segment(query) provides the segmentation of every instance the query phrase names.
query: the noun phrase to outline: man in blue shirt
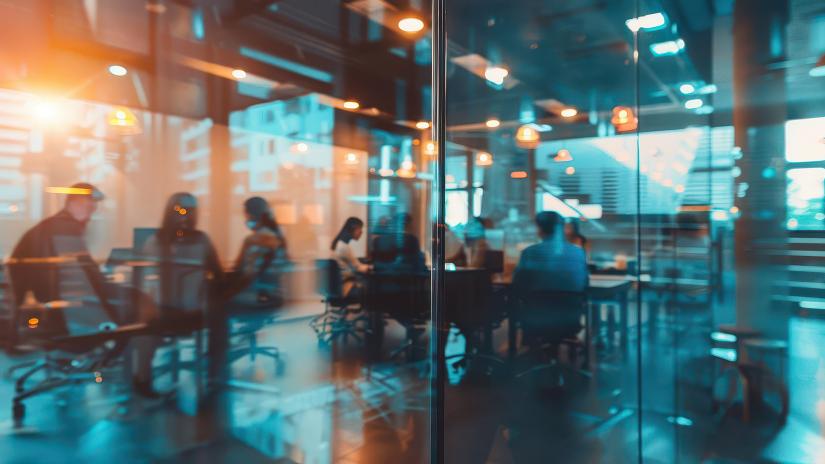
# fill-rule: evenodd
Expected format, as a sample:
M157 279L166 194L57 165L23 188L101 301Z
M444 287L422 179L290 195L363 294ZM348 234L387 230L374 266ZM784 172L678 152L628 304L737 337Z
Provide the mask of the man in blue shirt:
M589 279L585 251L580 247L572 244L565 240L563 232L563 219L557 212L541 212L535 218L541 242L530 246L523 250L518 264L514 273L512 283L513 289L522 295L537 292L584 292L587 288Z

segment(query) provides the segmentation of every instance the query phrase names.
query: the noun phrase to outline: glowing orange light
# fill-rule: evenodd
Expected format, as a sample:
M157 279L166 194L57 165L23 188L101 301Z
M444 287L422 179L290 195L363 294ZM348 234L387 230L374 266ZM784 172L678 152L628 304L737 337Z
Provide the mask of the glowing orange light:
M739 209L737 206L732 206L734 207L731 207L729 211L730 211L731 214L738 214L740 210Z
M437 148L435 143L431 141L425 144L424 153L424 154L429 155L431 156L436 154L437 152Z
M403 31L409 33L413 33L418 32L424 29L424 22L420 19L416 17L404 17L398 21L398 28Z
M85 188L65 187L47 187L46 190L47 193L63 194L70 195L91 195L93 190Z
M561 110L560 115L565 118L571 118L577 115L579 111L575 108L571 107L568 107Z
M348 100L343 102L342 107L346 109L354 110L359 108L360 104L356 101L352 100Z
M476 157L476 166L489 166L493 164L493 157L491 153L485 152L479 152Z
M528 177L528 175L526 171L514 171L510 173L510 177L514 179L523 179Z
M533 149L537 147L540 141L540 135L537 129L532 124L527 124L518 128L515 136L517 145L522 148Z
M181 215L185 215L187 214L187 210L184 208L180 208L178 211L179 214Z
M554 159L555 162L568 162L573 160L573 159L568 149L560 149L557 153L555 158Z
M416 128L421 130L425 130L430 128L430 123L427 121L420 121L415 124Z
M34 329L32 328L36 328L39 324L40 320L36 317L32 317L28 319L28 327Z
M632 108L624 106L618 106L613 108L612 113L611 122L618 132L624 132L636 130L638 126L638 120L633 112Z
M358 156L354 153L347 153L344 160L345 164L350 165L354 165L358 164Z
M500 122L498 119L493 118L489 119L485 122L486 127L491 128L496 128L500 126Z
M575 173L576 171L574 167L572 166L568 166L565 170L565 174L570 175L576 174Z

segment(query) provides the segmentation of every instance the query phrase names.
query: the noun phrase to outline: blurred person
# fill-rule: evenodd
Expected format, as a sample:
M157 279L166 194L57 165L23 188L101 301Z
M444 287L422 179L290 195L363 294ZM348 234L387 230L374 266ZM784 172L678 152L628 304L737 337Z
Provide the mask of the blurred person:
M512 286L515 291L520 292L562 291L571 292L583 292L587 289L589 278L585 253L581 247L572 244L565 240L563 233L563 219L558 213L545 211L537 214L535 220L539 236L541 241L523 250L513 275Z
M149 259L157 262L158 285L155 294L155 300L159 310L159 318L162 324L178 330L187 328L198 329L206 319L210 329L213 321L209 318L218 315L213 306L216 291L224 279L224 273L212 242L205 233L197 229L198 207L196 198L191 193L179 192L170 196L164 208L161 226L154 235L147 240L141 253ZM152 394L152 358L139 361L135 374L137 386L145 392ZM221 364L219 360L213 358L210 367ZM216 334L210 333L210 353L213 349L211 342Z
M588 240L580 231L580 226L581 224L578 218L573 218L564 224L564 234L567 241L583 249L587 255L589 255L590 247Z
M480 217L475 217L470 220L465 229L465 245L464 249L466 266L473 268L485 268L487 264L486 261L488 251L490 251L490 246L486 239L486 232L487 226L485 220Z
M280 307L284 300L284 291L281 281L281 272L288 261L286 240L267 201L260 197L251 197L244 202L246 225L251 232L245 239L235 263L233 273L227 285L229 296L234 303L239 303L247 307L252 306Z
M426 266L424 256L421 250L419 239L412 232L412 216L406 213L400 213L395 218L391 233L383 235L379 235L373 243L374 250L374 267L376 271L399 272L404 273L408 272L412 273L426 271Z
M446 226L445 229L445 262L449 263L453 263L462 267L465 257L462 242L452 227Z
M368 265L360 262L355 255L351 245L351 241L358 241L363 234L364 224L362 220L356 217L349 217L333 240L331 246L334 258L337 262L342 272L343 290L344 295L350 295L353 290L357 292L360 287L360 280L358 274L367 272L372 268Z

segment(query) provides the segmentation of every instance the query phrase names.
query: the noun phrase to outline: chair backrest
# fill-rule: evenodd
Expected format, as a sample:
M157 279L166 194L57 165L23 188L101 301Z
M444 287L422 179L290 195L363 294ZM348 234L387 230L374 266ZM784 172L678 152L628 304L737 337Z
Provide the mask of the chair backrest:
M341 271L337 261L333 259L320 259L315 260L316 276L316 292L326 298L339 298L343 296L343 281Z
M504 252L500 250L489 250L485 252L484 264L487 270L492 273L500 273L504 271Z
M540 291L518 296L517 312L516 317L527 332L553 341L574 335L581 329L581 317L586 312L587 298L585 293L557 291Z
M374 272L367 275L363 302L366 311L385 313L402 323L421 321L429 319L430 313L430 273L410 273Z

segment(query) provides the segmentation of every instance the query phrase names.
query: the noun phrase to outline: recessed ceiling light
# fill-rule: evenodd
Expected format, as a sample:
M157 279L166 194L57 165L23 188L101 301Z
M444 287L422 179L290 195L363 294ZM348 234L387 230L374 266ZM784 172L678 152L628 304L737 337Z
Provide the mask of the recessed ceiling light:
M415 124L416 129L425 130L429 128L430 128L430 123L427 121L420 121Z
M655 56L664 56L675 55L681 52L685 47L685 43L683 39L679 38L679 39L668 41L656 43L650 45L650 49L651 53Z
M574 167L572 166L568 166L565 170L565 174L570 175L576 174L575 173L576 171Z
M687 109L696 109L700 108L704 105L704 101L701 99L691 99L686 101L685 100L684 107Z
M243 79L247 77L247 72L241 69L234 69L231 73L234 78L237 79Z
M577 109L572 107L568 107L561 110L560 114L562 117L569 118L576 116L578 114L578 110Z
M667 24L666 17L661 13L654 13L634 18L628 19L625 24L632 32L636 32L640 30L651 31L664 28Z
M128 70L124 67L125 66L113 64L115 65L110 65L108 68L108 72L113 75L116 76L120 77L124 76L128 74Z
M493 118L489 119L485 122L486 127L491 128L496 128L500 126L500 122L498 119Z
M681 93L686 95L694 93L696 89L694 85L689 83L684 83L679 86L679 90Z
M406 17L399 20L398 25L399 29L405 32L412 33L419 32L424 29L424 22L420 18L414 17Z
M360 105L357 101L352 100L348 100L343 102L342 106L346 109L350 109L352 110L357 109L361 106Z
M509 71L505 68L500 66L491 66L486 68L485 73L485 79L492 83L496 85L502 85L506 77L509 75Z

